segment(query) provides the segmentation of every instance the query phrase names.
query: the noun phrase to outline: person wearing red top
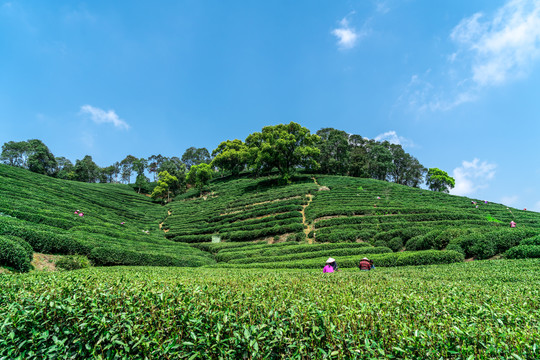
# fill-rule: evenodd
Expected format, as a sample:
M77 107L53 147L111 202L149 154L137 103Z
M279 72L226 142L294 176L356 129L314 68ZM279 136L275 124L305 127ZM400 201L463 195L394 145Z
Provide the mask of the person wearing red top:
M367 271L371 270L372 266L372 265L368 258L363 258L359 263L358 267L359 267L360 270L365 271L363 270Z

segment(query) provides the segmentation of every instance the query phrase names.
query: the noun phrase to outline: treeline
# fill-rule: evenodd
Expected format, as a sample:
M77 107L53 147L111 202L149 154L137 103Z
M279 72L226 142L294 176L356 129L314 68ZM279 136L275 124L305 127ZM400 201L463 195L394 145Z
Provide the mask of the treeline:
M417 187L424 182L434 191L446 191L454 186L454 180L445 172L436 168L427 169L413 156L405 151L400 144L392 144L387 141L380 142L333 128L324 128L313 134L298 124L292 123L264 127L261 132L252 133L243 141L237 139L224 141L212 152L213 159L210 165L226 173L237 175L244 171L249 171L257 175L277 170L284 181L289 181L294 172L301 168L314 173L337 175L343 175L389 181L413 187Z
M131 155L107 167L99 167L89 155L73 163L64 157L55 157L43 142L36 139L18 142L11 141L3 144L0 159L5 164L25 168L31 171L63 179L87 182L120 182L129 183L132 175L136 174L135 185L139 192L144 189L149 193L147 173L156 181L158 177L173 176L161 184L160 196L168 199L171 192L176 194L184 191L188 182L202 189L213 176L237 176L241 173L249 173L257 177L276 170L284 182L290 182L294 173L300 169L315 173L371 178L416 187L425 182L434 191L447 191L454 186L454 180L444 171L434 168L428 170L413 156L403 150L402 145L381 142L333 128L324 128L313 134L306 128L296 123L291 123L264 127L261 132L252 133L243 141L237 139L224 141L210 154L206 148L189 147L180 158L155 155L145 158L137 158Z
M37 139L30 140L17 142L10 141L3 144L0 159L3 164L24 168L36 173L62 179L93 183L129 183L132 175L136 174L136 180L135 184L139 186L139 190L152 180L156 181L158 173L166 171L179 179L177 187L185 186L186 173L191 166L212 162L208 149L191 147L184 152L181 159L177 157L168 157L160 155L153 155L147 158L138 158L129 154L122 160L106 167L100 167L95 163L90 155L85 156L74 164L68 159L64 157L56 157L42 141ZM146 177L147 172L153 179Z

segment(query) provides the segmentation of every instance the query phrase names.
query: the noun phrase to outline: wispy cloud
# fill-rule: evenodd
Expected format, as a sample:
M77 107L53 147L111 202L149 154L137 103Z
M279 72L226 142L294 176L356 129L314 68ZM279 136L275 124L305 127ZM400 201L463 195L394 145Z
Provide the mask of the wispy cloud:
M477 13L470 17L462 20L453 30L450 37L459 47L456 57L463 57L466 61L470 61L471 71L473 81L480 86L500 85L513 78L523 76L528 73L533 62L540 58L540 0L512 0L502 7L491 17L487 17L482 13Z
M388 3L388 1L381 0L377 0L376 2L375 0L375 8L377 12L382 14L386 14L390 11L390 7Z
M531 210L536 212L540 212L540 201L538 201L538 203L537 201Z
M404 147L414 147L415 145L413 141L406 138L397 134L396 131L392 130L378 135L374 138L374 140L379 141L385 141L385 140L392 144L396 144L401 145Z
M80 113L83 114L89 115L91 120L95 122L96 124L111 123L117 128L128 130L130 127L128 124L116 114L114 110L105 111L99 108L94 107L90 105L85 105L81 107Z
M337 43L339 48L344 50L354 48L359 40L367 35L369 32L366 28L359 31L350 25L348 18L349 16L354 14L354 11L351 14L343 18L339 23L339 27L332 30L331 33L336 37L338 41Z
M488 187L488 182L494 178L497 165L485 161L481 162L476 157L472 162L466 161L462 161L462 166L454 169L452 175L455 180L455 187L450 192L451 194L458 195L470 195L481 189Z
M413 109L421 111L446 111L465 103L475 101L486 87L500 86L512 80L525 77L530 73L533 64L540 60L540 0L511 0L492 14L476 13L462 20L454 27L449 36L456 46L456 51L449 55L442 71L436 73L416 74L405 88L400 101Z
M501 199L501 203L507 206L514 206L518 203L519 199L519 196L515 195L512 195L508 196L503 196Z

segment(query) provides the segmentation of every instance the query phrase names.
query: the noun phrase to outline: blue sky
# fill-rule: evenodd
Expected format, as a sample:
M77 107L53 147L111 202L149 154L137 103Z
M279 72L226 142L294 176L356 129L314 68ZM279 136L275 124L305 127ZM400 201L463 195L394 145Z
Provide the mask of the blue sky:
M56 156L65 156L74 161L89 153L100 166L106 166L131 154L140 158L159 153L168 156L181 156L188 146L205 147L212 151L223 140L245 137L263 126L296 121L313 131L329 126L371 138L399 142L425 166L442 168L457 179L453 193L540 211L540 121L540 2L531 0L425 1L360 0L356 1L163 1L159 2L139 1L0 1L0 143L38 138L44 141Z

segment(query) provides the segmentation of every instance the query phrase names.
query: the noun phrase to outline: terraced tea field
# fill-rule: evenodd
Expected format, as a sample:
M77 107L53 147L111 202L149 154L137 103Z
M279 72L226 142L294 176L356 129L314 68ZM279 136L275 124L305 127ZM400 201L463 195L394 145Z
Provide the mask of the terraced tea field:
M540 260L519 260L480 261L456 264L377 269L370 272L346 271L323 275L321 270L243 270L190 268L96 268L57 273L33 273L16 276L0 274L0 358L19 359L122 358L175 359L181 358L244 359L540 359Z
M209 254L184 244L176 243L166 240L158 226L159 222L167 216L166 209L151 202L148 198L135 193L128 185L112 184L89 184L56 179L32 173L22 169L0 165L0 238L13 237L30 244L35 252L58 254L80 254L87 255L98 265L154 265L197 266L215 263Z
M278 185L273 177L259 179L245 178L216 181L211 185L212 193L199 198L194 191L180 197L169 206L173 214L163 222L167 238L179 242L187 242L208 252L212 247L203 244L215 239L225 240L225 245L213 246L220 267L307 268L320 267L328 256L339 256L343 266L350 267L363 257L369 255L378 261L381 266L442 263L461 261L465 258L486 259L504 253L527 239L533 239L540 234L540 213L507 208L503 205L373 180L347 177L302 175L295 178L292 185ZM231 243L262 241L271 243L304 240L313 247L297 247L298 251L285 252L279 248L252 252L251 243L238 247L226 248ZM540 257L540 247L531 243L526 249L512 252L510 257ZM339 250L318 251L320 243L339 243ZM357 247L358 243L372 246L363 248ZM519 225L510 229L511 220ZM433 251L449 250L437 255ZM462 258L453 252L462 253Z

